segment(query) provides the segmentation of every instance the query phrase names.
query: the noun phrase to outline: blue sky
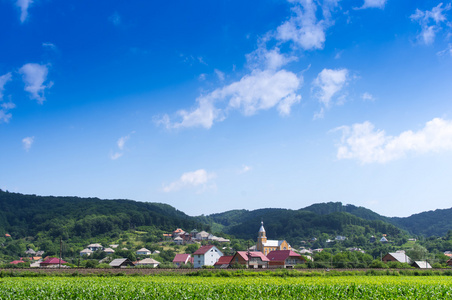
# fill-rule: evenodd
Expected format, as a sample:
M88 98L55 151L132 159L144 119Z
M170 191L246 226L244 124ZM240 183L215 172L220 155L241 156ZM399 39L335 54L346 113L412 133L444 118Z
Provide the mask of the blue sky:
M450 1L341 0L257 1L103 1L1 0L0 5L0 55L0 189L29 194L116 198L167 203L191 215L208 214L232 209L273 207L298 209L317 202L337 201L366 207L387 216L405 216L423 211L451 207L452 157L452 5Z

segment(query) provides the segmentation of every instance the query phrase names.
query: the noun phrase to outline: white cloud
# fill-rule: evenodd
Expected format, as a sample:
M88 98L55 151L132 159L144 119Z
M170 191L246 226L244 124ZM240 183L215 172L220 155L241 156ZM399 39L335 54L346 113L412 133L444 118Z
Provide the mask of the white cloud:
M335 70L331 69L323 69L316 78L313 82L313 90L315 91L315 95L319 101L325 108L329 108L331 105L333 97L337 95L343 88L346 84L348 80L348 73L349 73L347 69L339 69Z
M285 42L292 41L298 46L305 50L323 49L325 41L325 33L326 25L325 20L317 20L316 14L317 6L313 0L300 0L300 6L296 6L291 9L295 14L295 15L278 27L276 37L277 39Z
M450 26L445 15L445 12L451 10L451 3L443 7L443 2L434 7L430 10L422 11L416 8L416 12L410 16L411 20L418 22L421 27L421 31L418 36L418 39L423 43L427 45L431 44L434 42L436 35L442 28L443 22Z
M43 44L42 42L42 46L45 48L47 48L51 50L56 51L57 49L56 45L52 43L48 42L44 42Z
M438 52L437 55L442 56L448 54L452 57L452 43L449 43L447 48L443 50Z
M276 47L271 50L267 50L265 44L261 44L256 50L251 53L246 55L247 60L249 67L253 70L258 69L271 70L275 71L279 69L283 66L293 61L297 61L297 57L293 56L288 56L280 53L280 48Z
M203 73L199 75L198 78L200 81L204 81L206 79L206 75L207 74Z
M2 101L3 97L4 87L6 84L8 82L12 80L12 75L10 72L5 74L1 76L0 77L0 101Z
M248 172L252 170L252 167L251 166L243 165L240 171L239 170L239 174L247 173Z
M29 150L34 142L34 136L32 137L26 137L22 139L22 143L25 150L28 151L29 151Z
M29 6L33 3L33 0L17 0L16 2L16 6L18 6L21 10L20 21L23 23L27 18L28 14L28 10Z
M371 94L367 92L366 92L362 94L361 98L365 101L374 101L375 99L372 94Z
M336 129L342 131L342 136L340 144L338 146L337 159L355 159L363 163L384 163L405 157L408 153L419 154L430 152L452 151L452 121L446 120L440 118L436 118L426 123L425 127L416 132L410 130L403 132L397 136L389 136L382 130L375 130L373 124L366 122L349 126L343 126Z
M130 139L131 135L135 133L135 131L132 131L131 133L126 136L120 137L117 141L117 146L120 151L118 152L112 153L110 154L110 158L113 160L115 160L123 156L124 153L123 152L126 142Z
M214 70L214 71L220 81L224 81L225 77L225 74L219 70L217 69Z
M241 80L221 88L217 89L210 93L197 99L198 106L192 111L181 110L177 113L183 120L172 124L167 114L157 123L163 123L169 128L193 127L200 126L208 129L212 127L213 123L221 121L225 119L228 112L232 110L239 110L246 116L250 116L261 110L265 110L276 107L280 114L284 116L290 114L291 108L294 104L300 102L301 96L297 95L296 91L301 87L303 79L291 72L281 70L277 72L256 70L249 75L242 77ZM223 108L217 108L215 104L223 104Z
M364 0L364 3L362 7L360 8L379 8L383 9L385 5L387 0Z
M170 192L179 190L183 188L196 187L202 187L203 189L207 188L210 181L217 176L213 173L208 173L205 169L200 169L193 172L188 172L183 174L178 180L171 183L163 186L163 192Z
M28 63L23 66L19 69L19 73L23 74L23 80L25 84L25 90L31 94L31 98L36 99L41 105L45 99L44 92L46 88L49 88L54 84L51 82L45 86L44 83L47 80L48 70L47 66L34 63Z

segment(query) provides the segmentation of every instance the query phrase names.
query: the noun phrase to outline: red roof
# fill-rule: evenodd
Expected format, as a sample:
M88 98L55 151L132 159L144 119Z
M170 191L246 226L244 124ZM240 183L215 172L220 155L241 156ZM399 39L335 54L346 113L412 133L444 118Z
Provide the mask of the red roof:
M267 256L267 258L271 261L284 261L289 257L297 257L302 258L302 256L301 255L296 253L291 250L274 250L276 251L271 251Z
M258 251L250 251L249 253L249 257L254 258L261 258L262 261L269 261L269 260L262 252ZM246 261L248 261L248 251L237 251L237 255L238 254Z
M230 264L231 260L232 260L233 256L224 256L220 257L218 261L214 264L216 265L219 265Z
M25 261L21 260L16 260L9 263L11 264L15 264L16 265L20 263L25 263Z
M11 235L7 233L6 232L5 237L11 237Z
M215 246L213 245L205 245L207 246L203 246L198 249L198 250L193 253L193 255L202 255L206 253L213 247Z
M188 262L189 260L190 262L190 256L191 258L190 254L176 254L176 255L172 262L175 263L184 263L184 264Z
M60 263L60 259L58 258L50 258L46 260L42 262L41 261L41 265L58 264ZM66 261L62 260L61 259L61 264L67 263Z

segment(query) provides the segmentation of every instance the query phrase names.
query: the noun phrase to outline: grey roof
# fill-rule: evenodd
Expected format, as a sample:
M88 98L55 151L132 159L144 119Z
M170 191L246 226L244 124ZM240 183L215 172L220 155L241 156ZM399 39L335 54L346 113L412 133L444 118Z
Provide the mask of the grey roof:
M145 259L144 259L138 262L137 265L153 265L157 264L157 265L161 263L157 261L156 260L151 258L147 258Z
M413 266L423 269L428 268L432 268L430 264L426 261L415 261L413 264Z
M118 267L122 265L128 261L129 262L133 264L128 258L122 258L118 259L114 259L112 262L111 261L109 265L113 267Z
M390 255L399 262L403 263L407 263L411 264L412 262L412 260L404 253L389 253L389 255Z

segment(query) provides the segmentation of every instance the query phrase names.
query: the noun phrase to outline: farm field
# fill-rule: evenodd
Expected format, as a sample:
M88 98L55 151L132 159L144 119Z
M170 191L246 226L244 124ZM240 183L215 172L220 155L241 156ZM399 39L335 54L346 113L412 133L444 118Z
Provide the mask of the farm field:
M426 277L408 276L348 276L326 277L200 277L174 276L147 276L133 277L129 276L111 277L48 277L31 278L19 277L0 278L0 299L140 299L348 299L452 299L452 279L447 276L430 276Z

